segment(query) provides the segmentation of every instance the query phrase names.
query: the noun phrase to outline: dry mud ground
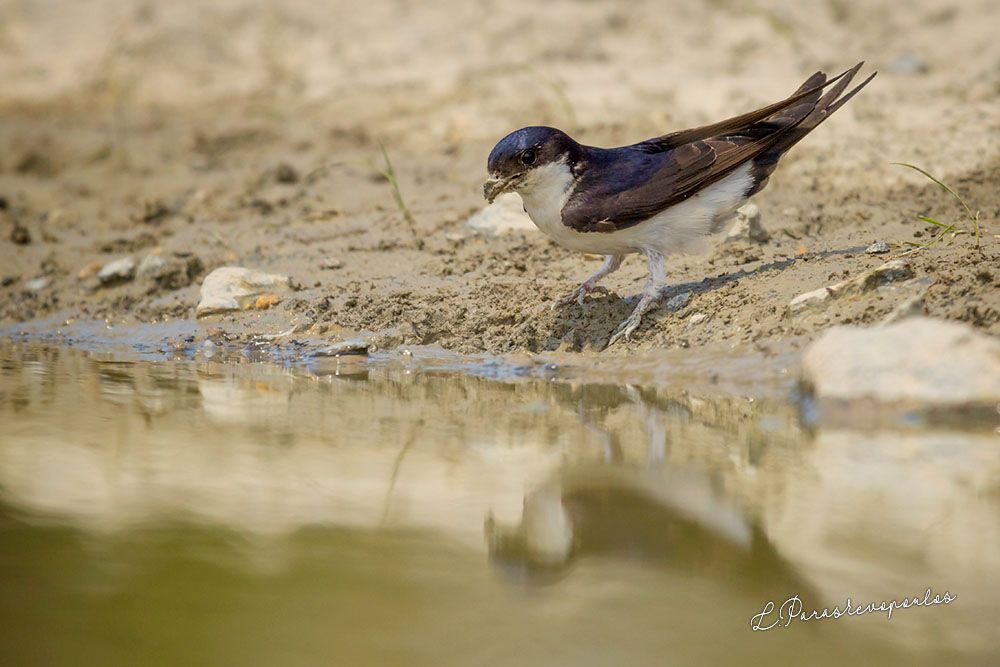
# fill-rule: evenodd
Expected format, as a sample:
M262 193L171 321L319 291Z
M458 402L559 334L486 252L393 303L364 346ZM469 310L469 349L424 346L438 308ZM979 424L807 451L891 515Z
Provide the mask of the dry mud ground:
M210 317L203 324L242 333L288 330L334 340L359 329L380 332L380 345L432 343L457 351L601 350L643 285L647 267L636 256L584 305L548 310L548 302L573 288L600 260L563 250L536 231L489 238L470 233L464 222L480 207L486 155L498 137L523 124L551 124L565 128L585 143L614 146L745 111L785 96L814 70L840 71L862 58L881 73L871 86L791 153L756 200L772 238L767 244L727 243L707 256L672 258L670 296L691 291L686 307L651 311L633 340L601 354L641 349L753 344L764 350L785 339L801 341L836 323L876 323L902 302L922 293L925 311L1000 335L1000 39L1000 4L989 0L876 2L708 1L700 3L520 2L229 2L125 3L101 0L88 3L0 2L0 323L102 319L122 324L193 318L200 280L214 267L233 264L290 275L298 289L269 310ZM890 162L915 162L951 184L982 216L981 247L966 233L908 257L916 278L792 316L786 305L796 295L861 273L932 237L934 228L915 219L920 214L963 225L961 206L927 180ZM168 263L158 276L100 288L94 273L100 265L128 255L138 261L152 252ZM382 176L379 140L387 147L415 226L415 237ZM893 245L889 256L863 253L875 239Z

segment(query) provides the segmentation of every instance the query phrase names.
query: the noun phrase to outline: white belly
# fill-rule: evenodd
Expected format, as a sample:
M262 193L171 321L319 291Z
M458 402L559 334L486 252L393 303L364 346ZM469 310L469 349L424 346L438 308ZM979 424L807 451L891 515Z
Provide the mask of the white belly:
M623 230L609 233L595 232L578 232L562 223L561 211L571 192L573 180L569 167L562 164L547 165L534 171L539 172L526 187L520 190L526 212L538 228L562 246L579 251L600 254L626 254L651 249L663 254L690 253L704 252L708 247L709 236L723 230L724 224L747 199L745 195L752 185L751 164L745 163L721 180L688 199L665 210L648 220Z

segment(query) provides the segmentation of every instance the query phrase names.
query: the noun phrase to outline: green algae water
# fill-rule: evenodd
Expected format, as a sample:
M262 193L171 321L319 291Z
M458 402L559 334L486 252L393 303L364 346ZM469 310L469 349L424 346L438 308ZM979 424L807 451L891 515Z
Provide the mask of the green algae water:
M382 364L363 358L311 364L217 362L209 358L139 358L23 341L0 343L0 665L633 665L864 664L997 664L1000 590L1000 436L991 428L951 431L914 428L854 430L805 422L791 384L748 393L702 390L669 379L647 385L573 379L496 365L461 371L404 359ZM928 604L828 618L786 619L798 598L801 613L917 598ZM933 605L933 596L947 593L955 599Z

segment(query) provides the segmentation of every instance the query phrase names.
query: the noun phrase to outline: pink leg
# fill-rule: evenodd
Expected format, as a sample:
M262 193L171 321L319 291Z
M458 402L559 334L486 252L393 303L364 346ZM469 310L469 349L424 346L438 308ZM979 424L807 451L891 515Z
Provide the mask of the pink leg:
M611 337L608 343L609 347L623 337L628 342L633 331L639 326L644 313L659 297L666 284L666 272L665 259L663 255L653 250L642 250L650 265L650 276L639 302L629 317L621 323L618 329Z
M585 280L580 286L567 296L556 301L554 305L557 306L568 305L575 301L581 305L583 305L586 294L595 288L599 282L608 275L612 273L620 267L624 259L624 255L607 255L604 262L598 271Z

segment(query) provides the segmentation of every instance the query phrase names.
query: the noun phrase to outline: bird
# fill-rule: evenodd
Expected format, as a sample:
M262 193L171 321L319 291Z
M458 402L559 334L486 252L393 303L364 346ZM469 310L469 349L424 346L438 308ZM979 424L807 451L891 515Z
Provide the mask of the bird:
M567 249L605 256L600 268L554 306L584 303L585 296L604 278L619 268L627 254L642 253L649 264L649 278L636 306L608 340L609 347L621 339L630 340L647 310L656 302L666 287L666 256L703 250L707 239L724 230L738 208L764 188L782 155L869 84L877 72L848 90L864 61L830 79L822 70L811 75L796 91L779 102L712 124L679 131L614 149L582 145L558 128L534 125L513 131L498 142L488 156L484 196L490 204L505 191L519 194L527 215L540 230Z

